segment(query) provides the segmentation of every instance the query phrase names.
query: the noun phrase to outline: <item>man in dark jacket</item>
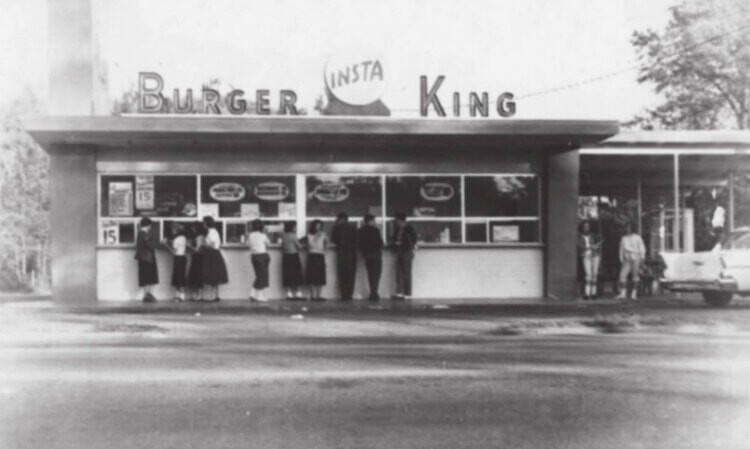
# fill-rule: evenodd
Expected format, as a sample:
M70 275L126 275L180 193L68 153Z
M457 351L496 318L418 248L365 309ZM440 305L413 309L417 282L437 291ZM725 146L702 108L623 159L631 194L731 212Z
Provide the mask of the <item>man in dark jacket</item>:
M368 213L364 218L364 226L358 230L357 237L358 246L363 255L366 266L370 290L369 301L379 301L379 296L378 291L379 287L379 283L382 271L382 249L384 245L380 229L375 224L375 217Z
M396 277L397 289L394 298L399 300L410 299L412 292L412 268L414 256L414 252L417 246L417 234L413 227L406 222L406 214L398 212L395 216L394 231L392 242L396 251Z
M151 231L152 221L147 217L143 217L140 221L136 242L136 249L135 258L138 263L138 278L139 286L143 289L144 293L143 302L155 302L156 300L152 293L153 288L158 282L158 272L155 254L156 242Z
M357 251L356 241L357 235L357 231L354 225L348 221L348 215L342 212L338 214L336 222L332 230L331 241L336 245L338 282L341 294L341 300L346 301L352 300L356 273Z

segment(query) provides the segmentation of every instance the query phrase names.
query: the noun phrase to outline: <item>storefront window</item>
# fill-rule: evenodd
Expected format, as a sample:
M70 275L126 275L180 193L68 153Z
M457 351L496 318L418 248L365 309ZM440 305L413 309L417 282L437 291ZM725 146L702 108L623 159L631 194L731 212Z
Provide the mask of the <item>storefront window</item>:
M538 187L537 177L532 175L498 175L494 176L465 176L466 200L466 217L516 217L520 216L533 217L538 214Z
M99 243L103 245L110 245L131 244L135 244L136 228L136 224L132 221L106 220L102 220L100 228L100 236Z
M172 237L172 222L180 222L190 237L202 227L199 220L206 215L213 216L217 221L219 231L227 246L244 246L251 220L258 219L263 221L270 239L274 244L280 243L284 225L303 217L305 229L298 229L298 235L305 235L313 219L321 219L325 232L330 234L338 214L344 211L358 227L366 214L374 215L385 241L390 237L392 220L397 212L405 212L423 244L500 243L539 243L540 239L538 180L535 175L306 175L124 175L102 175L100 179L100 245L131 245L135 243L138 219L142 216L162 217L170 219L155 226L159 239ZM296 194L297 182L304 183L306 191L305 203L298 203Z
M393 217L397 213L401 212L410 217L461 217L461 201L462 197L460 176L386 176L386 209L389 217Z
M232 245L242 245L246 244L246 237L250 229L250 222L233 222L226 225L226 233L227 237L225 243ZM263 220L265 231L269 238L272 244L280 244L284 231L284 226L287 221Z
M101 217L197 217L197 176L169 175L106 175L101 177Z
M462 225L460 220L443 220L439 221L431 220L409 220L408 223L413 227L417 234L419 243L434 244L455 244L462 243ZM388 240L392 240L393 236L393 223L392 221L387 225L388 235Z
M295 188L296 184L295 176L201 176L201 206L200 215L211 215L226 218L237 218L250 219L271 217L276 218L296 218Z
M750 226L750 173L746 172L740 172L735 175L734 186L734 225L735 229L741 227L746 227Z
M347 176L325 175L311 175L306 177L306 185L307 199L306 204L308 217L329 218L334 218L341 212L347 213L351 217L362 217L368 213L377 216L382 215L382 180L380 176Z

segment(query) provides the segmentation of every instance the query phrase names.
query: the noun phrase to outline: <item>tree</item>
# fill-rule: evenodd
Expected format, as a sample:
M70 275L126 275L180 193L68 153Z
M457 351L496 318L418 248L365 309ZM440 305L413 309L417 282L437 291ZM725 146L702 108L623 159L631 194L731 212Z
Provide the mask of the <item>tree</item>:
M639 58L639 83L652 83L656 92L663 96L665 102L653 109L647 110L644 115L635 117L629 125L638 125L647 129L706 129L727 128L750 129L750 2L743 0L683 0L678 4L670 8L671 18L665 30L661 33L651 30L633 32L632 42Z
M11 103L0 112L0 290L15 290L30 287L28 273L35 268L37 275L47 278L48 256L50 198L48 184L48 174L49 160L46 154L23 129L19 120L19 116L39 114L43 111L39 101L28 89L23 95ZM40 247L41 251L24 251Z

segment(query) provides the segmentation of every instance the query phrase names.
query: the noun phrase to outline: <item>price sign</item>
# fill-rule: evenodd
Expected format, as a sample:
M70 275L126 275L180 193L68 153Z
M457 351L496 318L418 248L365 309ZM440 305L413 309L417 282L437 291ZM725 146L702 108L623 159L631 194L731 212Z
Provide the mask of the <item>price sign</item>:
M155 190L154 185L154 175L136 175L136 208L140 210L150 210L154 209Z
M119 224L115 222L104 222L102 226L101 236L103 245L118 245L120 240L119 235Z

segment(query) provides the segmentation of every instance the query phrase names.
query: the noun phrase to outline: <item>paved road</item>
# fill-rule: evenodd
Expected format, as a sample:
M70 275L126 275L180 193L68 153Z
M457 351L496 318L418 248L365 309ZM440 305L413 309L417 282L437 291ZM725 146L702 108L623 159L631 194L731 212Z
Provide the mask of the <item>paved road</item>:
M736 323L750 322L750 310L733 316L733 326L712 322L640 329L626 334L603 334L554 322L546 332L538 322L519 335L492 335L489 331L508 324L495 318L459 319L426 318L349 320L345 317L233 316L157 315L80 315L21 312L0 308L0 448L180 448L576 448L749 448L750 440L750 333Z

